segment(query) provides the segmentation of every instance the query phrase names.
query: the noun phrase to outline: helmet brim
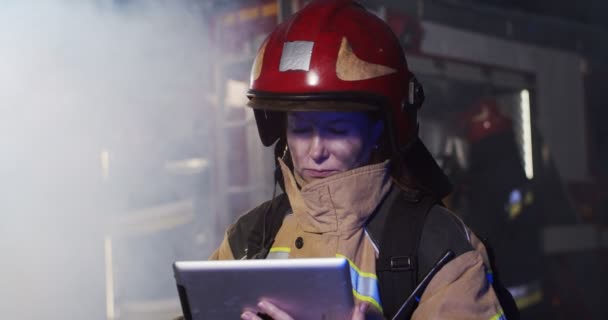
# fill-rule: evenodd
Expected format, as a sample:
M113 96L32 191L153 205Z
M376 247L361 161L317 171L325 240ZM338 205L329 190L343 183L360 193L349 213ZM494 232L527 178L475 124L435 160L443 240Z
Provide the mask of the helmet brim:
M286 112L315 112L341 112L376 111L380 108L376 105L364 102L360 102L347 100L298 99L297 99L277 99L251 98L247 104L247 106L257 110L281 111Z

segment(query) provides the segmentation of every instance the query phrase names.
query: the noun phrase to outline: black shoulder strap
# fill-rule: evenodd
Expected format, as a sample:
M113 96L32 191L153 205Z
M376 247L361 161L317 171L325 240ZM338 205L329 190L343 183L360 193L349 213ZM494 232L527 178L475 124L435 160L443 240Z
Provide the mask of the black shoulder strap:
M289 202L286 194L281 194L271 201L259 216L247 239L247 259L265 259L274 241L275 237L283 223L284 217L289 209Z
M284 215L287 213L290 207L286 194L280 194L272 200L266 202L253 209L238 219L236 223L228 230L228 239L233 256L237 259L258 257L263 248L269 247L271 243L282 224ZM261 243L264 239L264 244Z
M378 212L372 218L368 224L367 229L372 239L381 239L375 243L379 246L379 256L376 262L376 271L378 278L380 294L385 317L390 319L413 290L417 283L417 272L418 268L417 255L418 247L426 216L431 207L438 202L432 197L419 194L412 195L395 186ZM403 313L405 319L409 319L413 311L413 307Z

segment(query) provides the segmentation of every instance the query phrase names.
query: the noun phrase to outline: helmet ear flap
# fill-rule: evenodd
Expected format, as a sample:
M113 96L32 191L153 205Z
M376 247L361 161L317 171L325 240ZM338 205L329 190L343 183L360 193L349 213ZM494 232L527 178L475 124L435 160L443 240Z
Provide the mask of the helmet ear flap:
M425 98L424 90L422 84L418 81L416 77L412 75L409 82L408 87L408 99L403 103L402 107L402 111L415 111L419 110L422 106L424 102Z
M265 110L266 109L254 109L254 114L260 138L263 145L267 147L270 146L280 138L284 134L285 130L285 112Z

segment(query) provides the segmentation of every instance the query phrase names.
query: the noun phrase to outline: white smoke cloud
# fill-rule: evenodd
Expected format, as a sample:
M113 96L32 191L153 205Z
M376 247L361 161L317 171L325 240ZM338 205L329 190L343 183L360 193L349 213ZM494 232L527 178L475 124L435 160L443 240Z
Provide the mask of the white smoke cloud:
M133 206L129 191L158 184L155 194L161 194L168 181L164 178L147 177L169 159L178 155L201 156L212 142L201 123L210 113L207 99L212 71L212 47L208 45L209 31L200 5L192 1L78 1L57 0L53 1L3 1L0 6L0 317L7 319L106 319L106 301L104 243L108 219ZM104 150L110 169L104 174L100 159ZM175 151L186 141L201 148ZM167 292L157 292L158 297L168 296ZM149 252L153 255L156 249L152 243ZM171 277L169 264L166 277ZM105 183L103 174L110 175Z

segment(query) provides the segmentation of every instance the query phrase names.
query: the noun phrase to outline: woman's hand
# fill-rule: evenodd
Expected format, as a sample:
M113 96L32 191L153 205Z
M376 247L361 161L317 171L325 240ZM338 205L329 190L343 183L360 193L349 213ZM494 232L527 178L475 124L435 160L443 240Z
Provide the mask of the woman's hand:
M262 301L257 305L260 309L261 313L267 314L269 316L274 320L295 320L282 310L278 308L272 304L266 301ZM369 303L360 303L355 306L352 316L351 320L365 320L365 315L369 307ZM241 319L246 320L263 320L259 316L250 311L246 311L241 315Z

